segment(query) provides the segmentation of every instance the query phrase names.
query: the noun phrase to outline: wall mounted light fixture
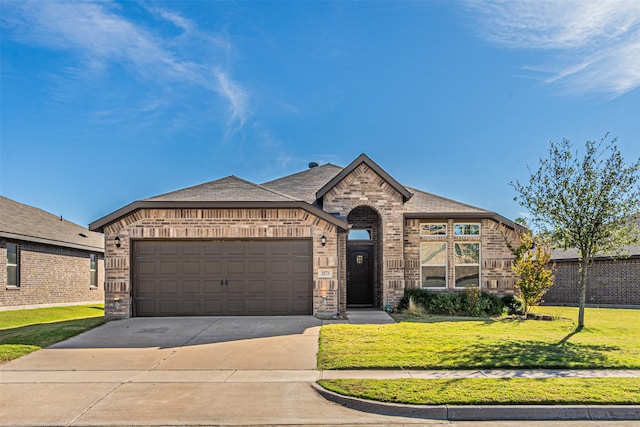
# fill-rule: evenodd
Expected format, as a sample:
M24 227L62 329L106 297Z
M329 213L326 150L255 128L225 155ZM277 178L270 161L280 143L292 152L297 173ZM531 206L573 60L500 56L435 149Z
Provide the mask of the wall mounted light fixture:
M120 236L116 236L114 240L114 245L115 243L116 248L120 248L121 246L121 241L119 237Z
M324 247L326 244L327 239L325 235L323 234L321 237L320 242L321 240L321 245Z
M328 304L326 296L323 296L322 299L321 304L326 305Z

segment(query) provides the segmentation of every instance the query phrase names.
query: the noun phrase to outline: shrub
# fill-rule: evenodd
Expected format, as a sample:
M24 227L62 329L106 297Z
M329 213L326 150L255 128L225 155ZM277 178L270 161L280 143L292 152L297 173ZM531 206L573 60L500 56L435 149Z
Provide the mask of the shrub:
M406 310L411 301L424 307L426 313L442 315L476 316L492 316L502 314L503 306L502 299L494 295L487 294L482 292L477 288L468 287L465 292L435 292L424 289L407 289L400 303L400 308Z
M410 296L408 301L407 306L402 312L407 315L411 317L423 317L426 313L425 307L421 303L416 303L414 297Z
M521 299L514 295L507 295L502 298L502 303L504 307L509 315L523 315L525 311L524 310L524 305Z

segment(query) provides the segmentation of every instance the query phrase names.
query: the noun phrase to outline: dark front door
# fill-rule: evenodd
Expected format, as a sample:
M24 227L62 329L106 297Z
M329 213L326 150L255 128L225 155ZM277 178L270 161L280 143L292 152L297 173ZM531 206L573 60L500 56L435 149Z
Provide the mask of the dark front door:
M347 305L353 307L368 307L373 306L373 270L374 266L373 245L347 245Z

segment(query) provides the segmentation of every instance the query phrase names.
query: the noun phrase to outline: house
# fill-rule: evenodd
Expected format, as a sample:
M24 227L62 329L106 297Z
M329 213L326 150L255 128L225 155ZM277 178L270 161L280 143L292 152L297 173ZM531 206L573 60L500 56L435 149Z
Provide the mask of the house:
M479 287L484 291L501 294L514 292L515 276L511 270L512 256L500 232L501 228L516 229L514 223L496 213L404 186L363 153L347 166L310 164L307 170L258 185L232 176L134 202L90 224L90 230L105 233L106 260L105 307L107 317L205 315L273 315L312 314L319 317L329 317L344 313L347 307L383 307L397 305L407 288L422 287L438 291L464 291L467 286Z
M34 207L0 196L0 284L0 310L8 310L24 308L100 303L104 302L104 237L100 234Z
M623 248L628 257L615 259L610 256L596 256L588 268L586 291L586 304L601 306L613 305L620 306L640 306L640 245L631 245ZM551 263L555 265L554 270L554 284L545 295L544 300L546 304L565 305L579 305L579 263L576 249L553 249Z

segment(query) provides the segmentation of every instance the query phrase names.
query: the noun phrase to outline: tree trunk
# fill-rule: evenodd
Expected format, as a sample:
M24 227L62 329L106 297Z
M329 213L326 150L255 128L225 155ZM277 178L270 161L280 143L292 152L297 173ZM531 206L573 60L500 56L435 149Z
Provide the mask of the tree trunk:
M587 272L589 261L588 259L583 259L580 263L579 271L580 275L580 291L579 304L578 323L577 328L584 328L584 315L586 299L586 286Z

